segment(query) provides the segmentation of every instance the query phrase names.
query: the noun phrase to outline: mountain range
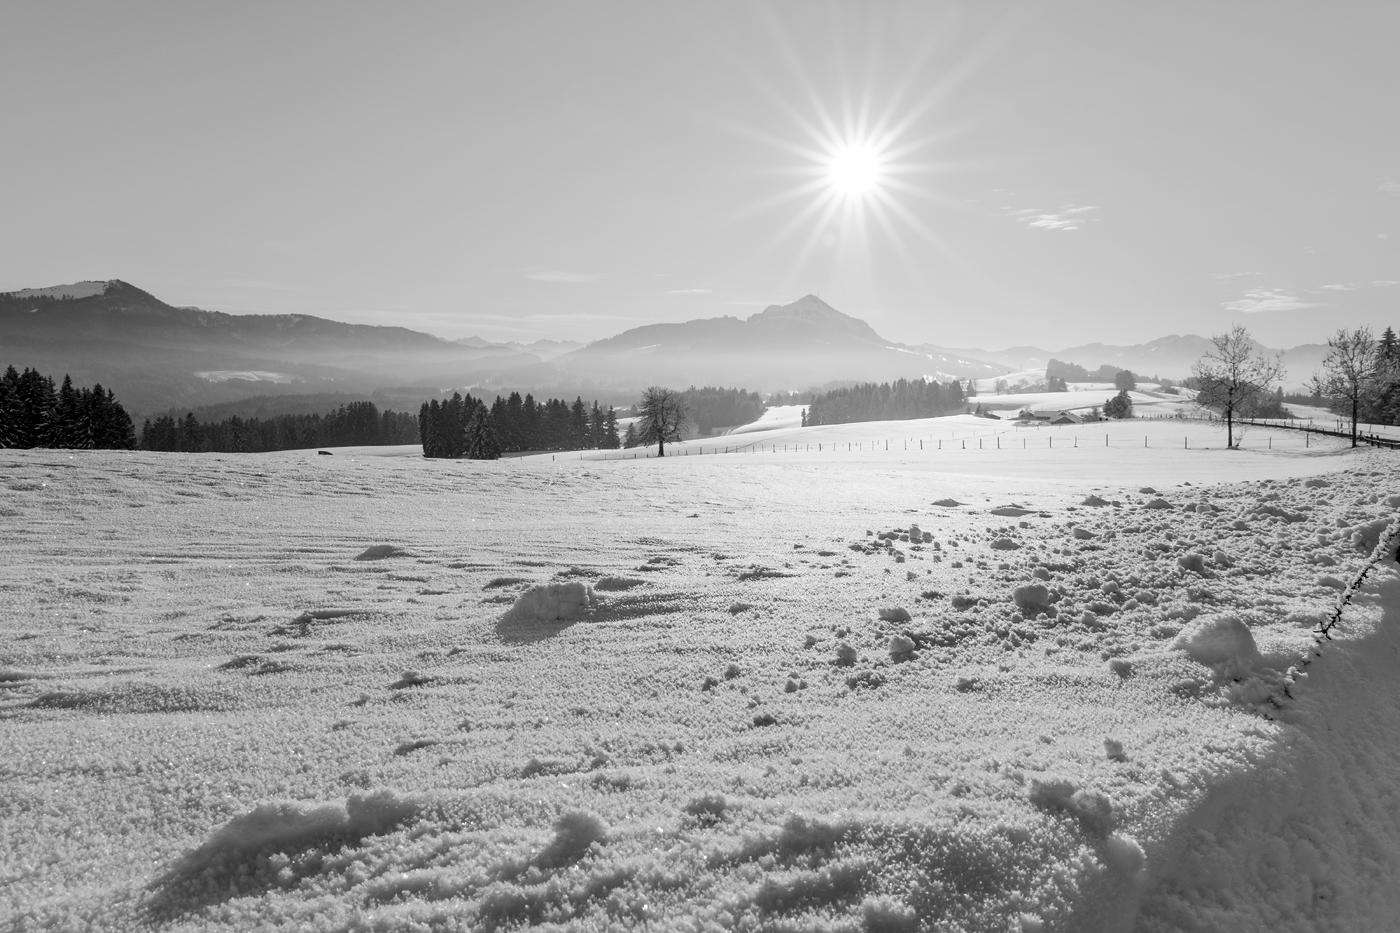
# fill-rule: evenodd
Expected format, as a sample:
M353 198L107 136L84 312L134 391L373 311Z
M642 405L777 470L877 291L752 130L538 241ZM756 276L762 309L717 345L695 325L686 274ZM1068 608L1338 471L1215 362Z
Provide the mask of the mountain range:
M1017 346L996 352L975 348L951 351L1006 366L1018 371L1044 370L1050 359L1078 364L1092 371L1105 364L1131 370L1138 375L1180 379L1189 375L1193 363L1212 347L1210 339L1192 334L1161 337L1146 343L1126 346L1092 343L1051 351L1031 346ZM1286 370L1284 385L1294 388L1301 387L1320 369L1328 348L1326 344L1305 344L1282 350L1268 348L1256 341L1254 348L1265 355L1281 354Z
M812 295L741 318L731 316L640 326L588 344L550 340L498 343L475 337L448 340L402 327L350 324L304 314L242 315L173 306L123 280L85 282L0 294L0 366L33 367L89 385L97 381L115 391L136 417L272 394L367 394L394 386L394 398L431 397L456 389L487 396L516 389L542 395L582 395L612 404L630 404L645 385L723 385L759 391L804 390L834 382L885 381L897 378L986 379L1043 367L1050 357L1094 368L1106 362L1142 373L1183 378L1209 342L1195 335L1174 336L1135 346L1086 345L1052 352L1029 346L997 351L902 344L882 338L867 322L842 312ZM1301 384L1319 364L1324 347L1308 345L1287 351L1287 364L1307 366L1288 381Z

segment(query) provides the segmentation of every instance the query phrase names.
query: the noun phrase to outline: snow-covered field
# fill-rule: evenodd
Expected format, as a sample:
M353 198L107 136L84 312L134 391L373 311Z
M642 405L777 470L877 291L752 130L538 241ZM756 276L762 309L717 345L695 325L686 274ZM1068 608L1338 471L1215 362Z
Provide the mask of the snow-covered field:
M1381 930L1400 915L1400 580L1391 561L1358 593L1335 640L1301 673L1319 623L1400 507L1394 455L1255 432L1234 452L1209 425L1156 421L1028 431L970 418L802 429L776 415L739 439L765 453L719 455L695 441L663 460L538 455L488 463L367 454L200 455L0 450L0 921L10 929L469 930L540 926L666 930Z

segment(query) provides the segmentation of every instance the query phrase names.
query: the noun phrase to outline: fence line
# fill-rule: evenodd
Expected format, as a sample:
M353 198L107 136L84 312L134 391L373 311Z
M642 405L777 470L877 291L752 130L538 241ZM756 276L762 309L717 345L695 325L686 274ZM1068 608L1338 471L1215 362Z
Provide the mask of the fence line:
M1276 707L1281 707L1280 695L1294 700L1291 689L1300 678L1307 676L1303 669L1322 656L1322 649L1325 643L1333 640L1331 632L1341 624L1344 612L1360 589L1368 575L1383 561L1396 558L1397 545L1400 545L1400 515L1397 515L1381 533L1378 542L1362 568L1339 595L1335 606L1329 618L1319 623L1313 633L1314 647L1310 656L1301 660L1299 664L1291 666L1286 673L1282 689L1269 700Z
M944 441L956 442L957 446L949 449L965 450L969 449L992 450L1014 449L1014 445L1002 445L1001 440L1019 427L959 437L953 432L950 438L919 437L885 438L868 441L797 443L790 441L784 443L755 441L741 445L687 446L677 443L663 457L710 456L736 454L838 453L942 451ZM1100 446L1110 449L1115 432L1104 433L1101 446L1097 440L1100 435L1057 431L1048 433L1045 449L1055 449L1054 442L1058 433L1063 449L1090 448ZM578 451L579 459L623 460L632 459L657 459L656 453L649 447L623 450L615 453L596 450ZM1347 439L1349 434L1255 421L1236 423L1299 430L1305 434L1305 448L1310 447L1311 436L1316 435ZM1133 435L1117 433L1120 449L1127 446L1136 447L1136 437L1141 436L1143 449L1151 448L1151 434ZM1400 443L1381 438L1367 441L1375 446L1390 449L1400 448ZM1168 438L1159 438L1159 449L1175 446ZM1189 449L1189 435L1184 435L1182 449ZM1029 438L1023 435L1023 450L1029 450ZM1273 436L1268 436L1265 449L1272 449ZM1168 419L1204 422L1211 419ZM976 447L969 447L968 441L976 441Z

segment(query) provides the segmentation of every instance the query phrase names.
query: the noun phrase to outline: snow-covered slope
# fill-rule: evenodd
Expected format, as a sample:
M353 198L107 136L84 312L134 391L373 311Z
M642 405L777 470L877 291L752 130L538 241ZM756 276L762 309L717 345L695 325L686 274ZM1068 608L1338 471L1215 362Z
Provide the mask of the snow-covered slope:
M1392 672L1398 591L1390 564L1363 589L1321 657L1299 675L1312 635L1400 505L1393 459L1379 452L1254 443L1230 452L1207 425L1133 421L1103 430L1017 429L971 418L800 429L774 415L770 426L738 439L763 453L604 460L537 457L487 463L337 455L192 455L64 451L0 451L0 744L1 748L0 915L18 929L497 929L533 924L579 929L1073 930L1380 929L1394 915L1399 711Z

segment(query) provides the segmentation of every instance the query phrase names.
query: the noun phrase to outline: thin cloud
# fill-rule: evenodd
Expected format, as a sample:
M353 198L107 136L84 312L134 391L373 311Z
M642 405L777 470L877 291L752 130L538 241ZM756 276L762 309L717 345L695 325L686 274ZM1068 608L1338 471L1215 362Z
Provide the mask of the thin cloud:
M1381 183L1378 190L1384 193L1397 196L1400 196L1400 181L1393 179L1387 179Z
M1377 280L1370 283L1376 287L1389 287L1391 286L1400 285L1400 281L1394 280Z
M672 295L710 294L712 290L704 288L690 288L686 289L677 289L665 291L665 294Z
M1321 286L1322 289L1340 291L1349 291L1361 287L1354 284L1329 284Z
M576 284L584 284L598 281L602 278L602 274L588 273L578 273L566 271L545 269L524 272L527 278L537 281L553 283Z
M1260 275L1262 273L1256 272L1235 272L1233 273L1213 273L1211 277L1218 279L1226 279L1240 277Z
M1064 205L1056 212L1044 212L1033 209L1007 210L1007 215L1024 224L1029 229L1057 230L1070 231L1079 229L1091 219L1083 215L1098 209L1093 206L1082 206Z
M1244 313L1254 313L1294 310L1320 306L1316 304L1302 301L1297 297L1281 290L1259 289L1251 289L1245 292L1245 298L1223 304L1227 309Z

